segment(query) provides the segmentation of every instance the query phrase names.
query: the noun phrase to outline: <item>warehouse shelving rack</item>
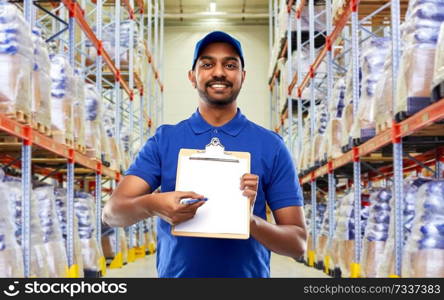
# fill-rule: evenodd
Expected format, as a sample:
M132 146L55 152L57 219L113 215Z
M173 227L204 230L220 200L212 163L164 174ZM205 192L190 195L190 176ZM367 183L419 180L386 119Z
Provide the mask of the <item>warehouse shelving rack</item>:
M58 44L57 51L67 54L72 67L80 69L80 73L84 80L95 84L103 100L117 103L116 108L116 135L120 135L121 124L128 126L131 133L136 132L138 136L129 140L131 160L153 129L162 123L162 112L156 111L163 108L163 85L160 78L163 76L160 52L163 46L163 1L137 0L135 10L133 0L123 0L125 8L122 12L120 1L110 2L104 8L105 1L98 0L94 3L84 0L80 2L71 0L51 1L11 1L22 7L26 20L31 26L38 25L51 45ZM96 209L97 239L101 246L101 208L106 192L110 192L120 180L122 169L111 169L103 159L93 159L77 151L73 145L61 144L32 128L30 124L20 122L0 113L0 130L9 135L19 138L21 142L6 142L0 144L3 153L0 157L0 162L6 166L20 168L22 175L23 229L22 238L25 278L30 276L30 242L31 172L44 176L41 181L51 177L61 182L65 181L68 192L67 250L69 270L67 277L78 277L78 267L73 263L74 187L76 180L85 188L94 189ZM103 48L102 33L103 15L104 11L112 11L109 23L114 17L117 24L122 19L129 19L131 24L130 41L129 48L119 50L120 28L116 26L116 44L114 56ZM144 255L146 248L142 245L135 245L134 238L136 231L141 235L147 226L153 231L153 220L144 220L129 229L130 253L129 261L134 261L136 249L139 257ZM143 45L143 52L137 54L144 67L149 70L143 79L140 74L134 74L134 23L139 24ZM97 57L95 63L91 65L86 64L88 56L85 49L87 39L97 51ZM129 54L129 64L126 70L122 70L120 64L120 54L126 50ZM114 267L122 267L121 253L116 248L117 255L112 263ZM105 270L105 262L102 258L102 275ZM111 189L104 186L108 182L112 183ZM153 38L152 32L153 25L155 33ZM93 31L92 23L97 27ZM143 13L148 10L148 15Z
M313 57L314 33L314 23L318 17L313 11L314 0L289 1L286 5L288 22L287 34L281 38L274 38L275 42L269 80L271 107L270 122L275 131L283 135L288 142L290 150L293 156L293 140L296 132L302 133L304 126L310 126L312 142L314 137L313 130L313 117L309 125L303 124L302 115L315 107L314 89L315 83L319 80L317 74L321 62L326 62L326 75L320 78L327 101L331 98L334 76L333 69L341 71L335 59L335 43L340 36L345 42L343 52L351 62L351 70L353 77L353 112L357 111L359 100L358 82L359 70L359 49L365 35L369 33L362 25L371 17L376 18L379 27L384 27L386 36L388 30L392 45L392 78L398 77L401 50L400 45L400 27L401 17L405 12L408 1L398 0L375 1L371 0L348 0L336 15L332 17L332 0L326 0L326 34L325 43L316 58ZM416 171L424 168L434 172L435 177L441 178L443 157L442 142L438 137L427 145L422 136L442 135L443 126L437 122L444 120L444 98L400 122L396 121L394 115L392 126L364 142L356 145L337 159L329 159L305 170L300 170L300 182L304 190L311 190L312 217L310 232L312 239L311 250L308 254L308 265L316 266L315 255L317 234L315 226L316 206L316 190L328 189L327 207L330 224L334 223L334 206L336 199L336 183L338 178L346 178L350 181L355 182L354 189L355 230L360 237L361 185L372 181L383 180L393 176L393 193L395 201L395 273L393 277L401 276L403 244L403 219L402 215L403 185L403 173ZM300 67L301 35L301 15L304 8L309 10L309 28L310 66L308 70L297 69L297 74L291 74L291 67L288 68L290 80L279 82L282 70L278 66L278 60L283 58L291 62L292 57L291 46L291 22L296 21L297 33L296 63ZM351 268L351 277L361 277L360 260L362 247L360 238L356 238L354 261ZM276 0L270 2L270 25L276 30L269 30L276 37L279 10ZM280 110L277 90L283 83L288 90L284 108ZM306 102L300 97L306 87L310 87L310 100ZM301 133L296 143L296 155L301 153L302 145ZM293 103L297 104L297 118L293 120ZM394 96L397 88L395 79L391 89ZM333 237L333 226L329 226L329 238ZM328 270L328 256L324 261ZM348 177L351 172L353 177Z

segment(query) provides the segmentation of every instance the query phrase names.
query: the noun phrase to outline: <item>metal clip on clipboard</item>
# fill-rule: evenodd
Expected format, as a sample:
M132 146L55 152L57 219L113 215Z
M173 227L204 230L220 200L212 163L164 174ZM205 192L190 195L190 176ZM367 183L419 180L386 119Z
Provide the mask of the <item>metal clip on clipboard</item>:
M221 143L219 139L215 137L216 138L212 138L210 143L206 145L205 150L199 151L188 158L191 160L204 160L211 161L228 162L239 163L239 160L233 157L229 152L225 152L224 147Z

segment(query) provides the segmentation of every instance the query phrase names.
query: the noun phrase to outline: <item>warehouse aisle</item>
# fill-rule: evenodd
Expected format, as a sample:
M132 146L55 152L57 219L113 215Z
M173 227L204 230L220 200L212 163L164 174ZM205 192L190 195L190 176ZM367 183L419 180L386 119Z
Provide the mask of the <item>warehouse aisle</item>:
M327 278L328 276L322 272L316 269L308 267L300 263L295 262L294 260L288 257L272 254L271 259L271 277L276 278L280 277L303 278L311 278L315 277L322 278L320 277ZM157 277L157 274L155 266L155 255L149 255L142 259L138 259L135 263L126 264L123 268L119 269L108 270L105 278L132 278L136 277L141 278L150 278Z

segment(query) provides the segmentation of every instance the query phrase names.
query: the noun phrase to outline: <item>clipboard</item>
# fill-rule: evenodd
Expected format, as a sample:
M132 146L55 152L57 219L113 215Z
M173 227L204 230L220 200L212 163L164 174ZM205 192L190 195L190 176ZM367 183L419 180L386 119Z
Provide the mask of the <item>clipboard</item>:
M199 208L193 218L172 227L172 234L176 236L219 238L248 239L250 231L250 204L248 198L242 195L243 191L240 188L240 179L243 174L250 172L251 156L249 152L225 152L223 146L218 138L213 138L204 150L188 149L181 149L179 153L176 181L176 191L193 191L208 198L205 204Z

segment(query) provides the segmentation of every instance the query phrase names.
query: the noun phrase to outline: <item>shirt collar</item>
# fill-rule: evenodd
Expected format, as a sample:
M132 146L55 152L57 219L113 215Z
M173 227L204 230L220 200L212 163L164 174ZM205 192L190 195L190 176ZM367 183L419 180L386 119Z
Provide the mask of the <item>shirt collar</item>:
M217 129L221 130L225 133L232 136L237 136L247 123L247 119L241 112L239 108L237 108L237 112L234 118L224 125L219 127L215 127L207 123L200 114L198 108L188 120L191 127L195 134L201 134L208 131L212 129Z

